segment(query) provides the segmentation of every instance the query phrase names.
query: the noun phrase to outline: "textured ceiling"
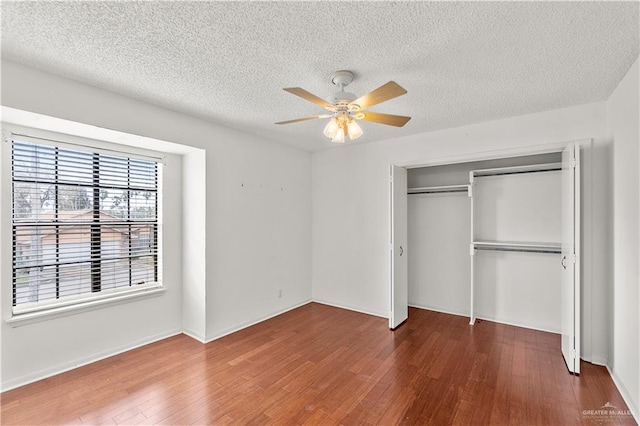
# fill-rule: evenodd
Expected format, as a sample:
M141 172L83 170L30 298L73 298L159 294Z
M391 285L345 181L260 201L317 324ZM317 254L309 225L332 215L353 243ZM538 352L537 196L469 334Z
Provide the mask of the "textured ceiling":
M330 81L334 70L351 69L357 77L348 90L359 96L393 79L409 91L406 95L371 108L372 111L413 116L412 120L402 129L362 122L364 136L354 143L362 143L523 114L603 100L607 98L639 54L639 2L195 2L2 2L2 57L158 105L309 150L319 150L336 146L322 135L324 119L276 127L273 122L323 113L323 109L283 91L283 87L299 86L323 98L336 90Z

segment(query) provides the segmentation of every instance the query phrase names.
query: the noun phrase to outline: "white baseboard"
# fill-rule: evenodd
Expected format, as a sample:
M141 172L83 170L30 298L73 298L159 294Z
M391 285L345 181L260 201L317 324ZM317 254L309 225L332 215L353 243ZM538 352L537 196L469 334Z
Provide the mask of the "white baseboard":
M450 310L446 308L443 308L431 306L409 303L409 306L412 307L427 310L448 314L465 317L469 318L469 313L467 312Z
M205 336L201 335L201 334L191 330L187 329L183 329L182 333L196 340L201 343L206 343L206 341Z
M380 317L387 319L389 318L387 314L369 310L359 307L332 302L320 299L315 299L311 300L316 303L322 304L330 306L348 310L366 314L369 315Z
M1 391L4 392L22 386L66 372L88 364L90 364L151 343L171 337L182 333L182 329L172 329L155 335L146 337L105 351L99 352L52 367L29 373L29 374L2 382Z
M590 359L583 358L583 360L587 361L591 363L599 366L603 366L608 368L608 360L607 358L599 357L595 356L597 357L593 357Z
M613 372L608 364L606 367L615 385L618 389L625 402L629 408L633 417L637 424L640 424L640 412L638 409L631 396L622 382L614 371Z
M307 300L286 308L271 313L253 320L219 331L212 335L211 336L207 335L204 343L208 343L228 335L264 321L282 314L289 311L300 307L312 302L311 298ZM195 338L199 341L201 339Z
M561 332L560 330L545 328L547 327L541 327L535 324L526 323L526 322L511 321L500 319L493 318L488 316L480 315L476 315L476 319L479 319L493 322L502 324L531 329L539 331L547 332L556 334L560 334Z

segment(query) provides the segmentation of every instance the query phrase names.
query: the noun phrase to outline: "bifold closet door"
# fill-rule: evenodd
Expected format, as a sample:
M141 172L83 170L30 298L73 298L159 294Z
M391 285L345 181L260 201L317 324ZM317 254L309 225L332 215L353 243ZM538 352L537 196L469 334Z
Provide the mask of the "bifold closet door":
M408 319L408 276L407 247L407 169L391 165L390 200L391 213L390 234L390 259L391 283L389 327L395 329Z
M580 156L579 146L572 144L563 151L562 158L562 252L561 265L562 269L561 310L561 322L562 332L561 343L562 353L569 371L576 374L580 374Z

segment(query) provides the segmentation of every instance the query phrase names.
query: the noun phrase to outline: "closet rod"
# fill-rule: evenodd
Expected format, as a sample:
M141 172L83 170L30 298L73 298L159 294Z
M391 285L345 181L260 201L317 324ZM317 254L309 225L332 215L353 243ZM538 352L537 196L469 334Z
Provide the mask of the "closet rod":
M505 167L477 170L472 171L473 176L490 176L505 175L527 173L554 171L562 170L562 163L548 163L546 164L538 164L521 166Z
M408 188L407 193L410 194L419 194L442 193L451 193L468 192L468 185L454 185L442 186L424 187Z

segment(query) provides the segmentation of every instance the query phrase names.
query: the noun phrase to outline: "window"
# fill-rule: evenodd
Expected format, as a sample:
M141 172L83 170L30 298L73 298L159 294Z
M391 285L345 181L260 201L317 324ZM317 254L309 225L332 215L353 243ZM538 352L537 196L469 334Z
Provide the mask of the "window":
M158 162L86 147L74 147L14 136L12 140L11 170L12 174L13 297L14 315L93 300L158 286L158 232Z

